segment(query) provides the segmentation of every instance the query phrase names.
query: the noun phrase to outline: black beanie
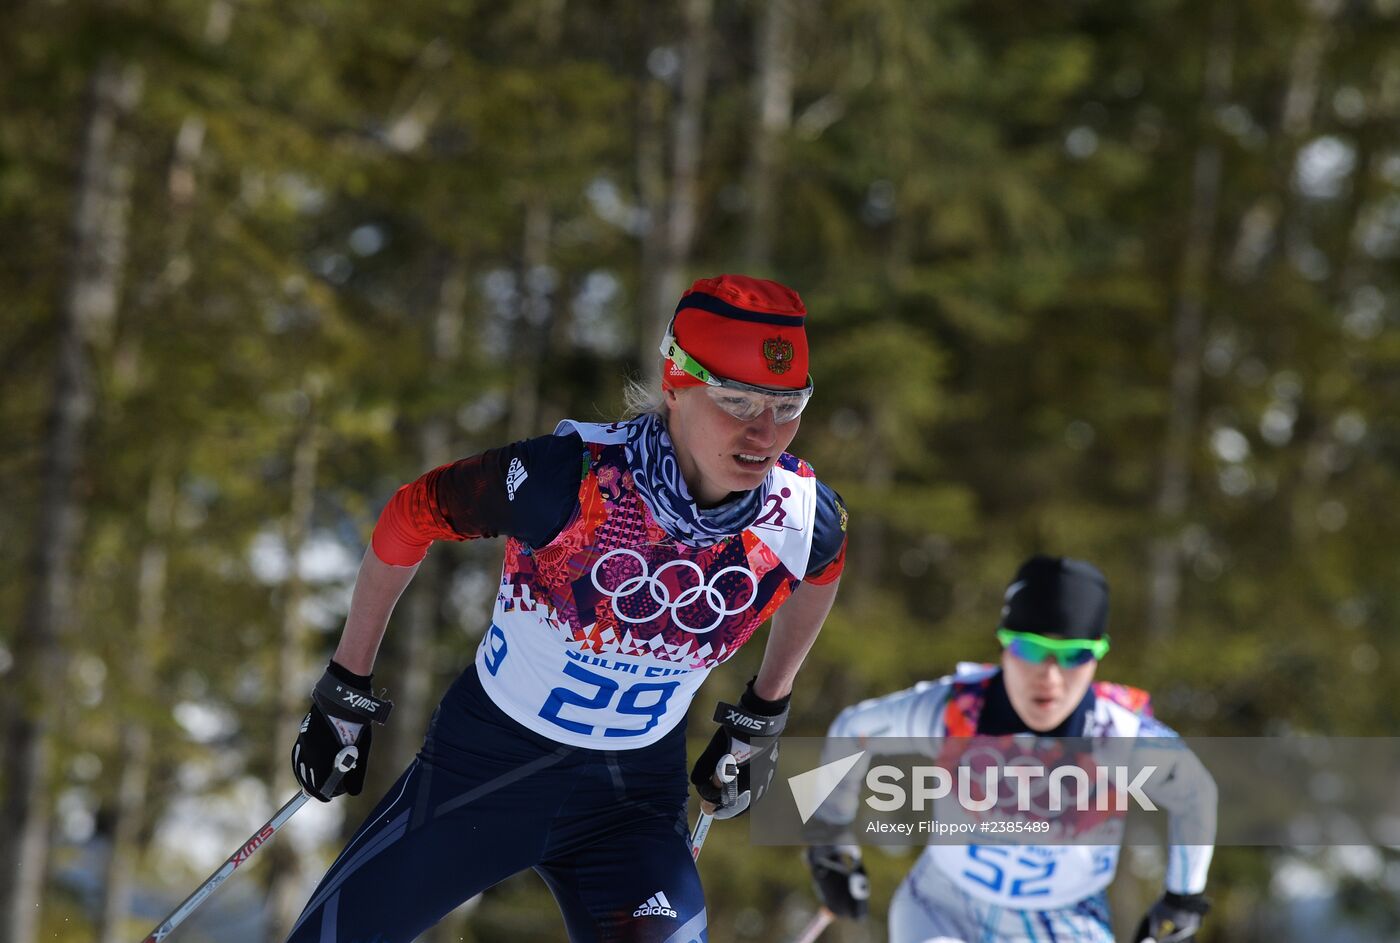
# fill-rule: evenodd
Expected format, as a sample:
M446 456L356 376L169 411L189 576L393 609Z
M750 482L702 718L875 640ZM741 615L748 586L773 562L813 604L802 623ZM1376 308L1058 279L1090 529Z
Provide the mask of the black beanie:
M1029 632L1079 639L1098 639L1106 633L1108 613L1108 587L1104 575L1093 565L1081 560L1037 555L1022 564L1006 591L1001 616L1001 626L1014 631Z

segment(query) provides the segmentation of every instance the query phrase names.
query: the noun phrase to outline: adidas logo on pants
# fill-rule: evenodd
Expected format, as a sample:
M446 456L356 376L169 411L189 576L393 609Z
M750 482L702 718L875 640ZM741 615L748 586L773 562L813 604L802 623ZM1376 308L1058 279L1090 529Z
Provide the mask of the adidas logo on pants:
M677 918L677 913L671 906L664 893L659 891L645 902L633 913L633 917L654 916L663 916L673 918Z

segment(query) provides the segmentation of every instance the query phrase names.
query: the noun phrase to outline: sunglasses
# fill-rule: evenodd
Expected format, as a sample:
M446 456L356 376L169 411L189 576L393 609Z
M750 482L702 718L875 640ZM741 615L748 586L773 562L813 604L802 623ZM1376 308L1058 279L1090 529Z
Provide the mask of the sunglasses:
M688 375L704 383L706 393L719 408L740 421L749 422L759 418L766 410L771 410L776 424L782 425L797 420L812 396L814 385L809 375L806 388L790 391L776 391L734 380L716 377L680 347L668 328L660 348L662 356Z
M1000 627L995 635L1003 647L1016 657L1034 664L1039 664L1052 657L1064 668L1078 667L1103 658L1110 648L1110 642L1107 636L1091 640L1079 639L1055 639L1033 633L1015 631Z

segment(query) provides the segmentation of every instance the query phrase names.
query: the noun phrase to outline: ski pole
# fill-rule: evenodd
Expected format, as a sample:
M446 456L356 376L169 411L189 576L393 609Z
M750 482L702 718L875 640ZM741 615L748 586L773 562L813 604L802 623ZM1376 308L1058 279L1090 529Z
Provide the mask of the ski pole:
M823 906L796 938L792 943L814 943L823 932L836 918L831 910Z
M701 800L701 813L692 834L692 859L697 860L710 829L716 808L714 804ZM738 775L737 759L731 754L725 754L717 764L712 781L716 786L722 786L733 781Z
M163 940L211 896L216 889L274 835L311 796L303 790L286 803L163 921L144 939L142 943L158 943ZM358 759L358 749L352 745L344 748L337 754L334 767L324 786L325 793L332 794L342 777L354 768Z

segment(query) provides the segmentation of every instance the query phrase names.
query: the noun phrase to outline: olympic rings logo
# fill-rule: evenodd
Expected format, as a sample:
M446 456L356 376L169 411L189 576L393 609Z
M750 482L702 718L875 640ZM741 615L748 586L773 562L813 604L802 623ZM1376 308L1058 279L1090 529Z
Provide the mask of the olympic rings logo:
M671 560L651 574L646 560L640 553L626 548L616 548L598 558L591 572L592 583L599 592L610 598L613 612L621 621L633 624L649 623L664 613L669 613L672 622L683 630L695 635L707 634L717 628L727 618L746 611L757 597L758 587L754 574L744 566L731 566L718 570L707 583L702 568L690 560ZM608 560L619 555L634 558L640 567L640 573L626 579L613 590L600 585L599 576ZM749 581L750 592L747 600L733 608L727 607L724 595L718 588L719 580L731 573L740 574ZM713 620L703 628L686 625L679 615L682 609L703 599L716 614ZM662 574L673 567L693 572L697 585L684 589L672 600L670 588L661 580ZM656 608L652 613L639 617L625 615L620 606L620 600L635 597L644 586Z

